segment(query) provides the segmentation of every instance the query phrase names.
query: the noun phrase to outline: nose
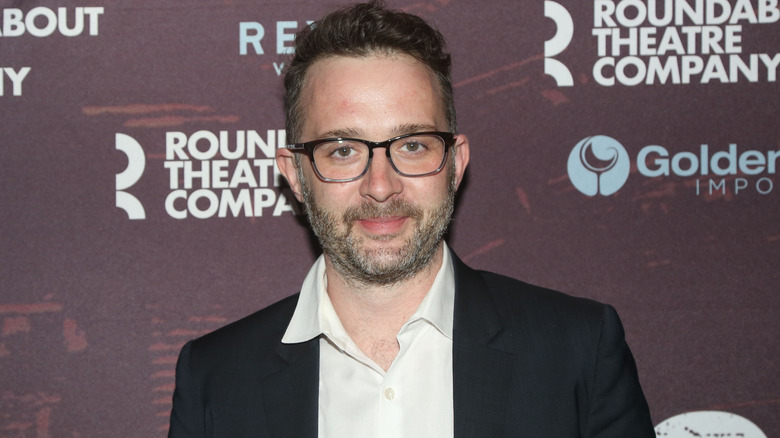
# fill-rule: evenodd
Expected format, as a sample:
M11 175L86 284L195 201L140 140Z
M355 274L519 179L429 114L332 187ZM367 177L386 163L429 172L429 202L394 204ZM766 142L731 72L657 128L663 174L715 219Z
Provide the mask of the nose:
M368 170L361 180L360 192L362 196L369 197L378 202L384 202L401 192L403 186L401 176L396 173L389 159L386 155L386 149L375 149Z

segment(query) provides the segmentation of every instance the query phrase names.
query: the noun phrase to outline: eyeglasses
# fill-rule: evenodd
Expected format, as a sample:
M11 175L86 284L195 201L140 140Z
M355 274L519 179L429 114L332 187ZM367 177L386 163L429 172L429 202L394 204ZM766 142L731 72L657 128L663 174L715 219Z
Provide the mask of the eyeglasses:
M296 153L307 153L319 178L328 182L346 182L359 179L367 173L375 148L385 148L387 156L394 170L400 175L408 177L420 177L438 173L444 166L447 151L456 141L453 133L432 131L406 134L380 142L351 138L328 138L287 145L281 147Z

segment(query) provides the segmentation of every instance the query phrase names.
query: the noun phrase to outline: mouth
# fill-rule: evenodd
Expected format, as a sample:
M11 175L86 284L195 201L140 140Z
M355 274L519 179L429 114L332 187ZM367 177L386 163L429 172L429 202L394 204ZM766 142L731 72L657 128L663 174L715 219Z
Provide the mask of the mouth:
M407 221L410 218L406 216L389 216L385 217L369 217L357 219L355 222L361 226L366 231L370 234L377 235L392 235L400 232L403 226Z

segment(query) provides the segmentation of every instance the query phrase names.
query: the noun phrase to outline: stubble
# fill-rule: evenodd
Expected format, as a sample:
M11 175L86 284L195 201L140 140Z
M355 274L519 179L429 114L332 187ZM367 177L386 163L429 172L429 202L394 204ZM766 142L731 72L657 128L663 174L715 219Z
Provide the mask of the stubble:
M448 173L449 181L446 197L438 204L425 209L404 199L395 199L387 203L366 201L356 206L350 207L339 214L321 208L307 184L299 168L299 176L309 222L322 247L324 253L329 257L338 273L347 281L356 285L377 286L389 286L414 276L429 266L449 225L454 209L455 185L454 161L444 171ZM352 231L355 224L360 219L404 216L415 222L412 234L398 246L382 246L371 250L366 244L366 240L381 241L395 240L399 236L392 234L374 237L358 235Z

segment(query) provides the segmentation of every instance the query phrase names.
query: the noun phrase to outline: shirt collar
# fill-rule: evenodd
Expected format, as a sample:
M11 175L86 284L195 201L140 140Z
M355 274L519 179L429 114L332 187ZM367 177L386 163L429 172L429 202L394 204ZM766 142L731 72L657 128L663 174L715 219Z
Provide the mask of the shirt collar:
M282 343L298 343L308 341L323 334L323 319L324 309L327 304L325 266L324 256L321 255L312 266L304 280L297 305L291 320L282 339ZM448 246L443 242L442 264L429 291L424 298L416 311L409 320L408 324L418 319L424 319L434 326L445 336L452 340L454 301L454 272ZM328 313L335 316L335 311Z

